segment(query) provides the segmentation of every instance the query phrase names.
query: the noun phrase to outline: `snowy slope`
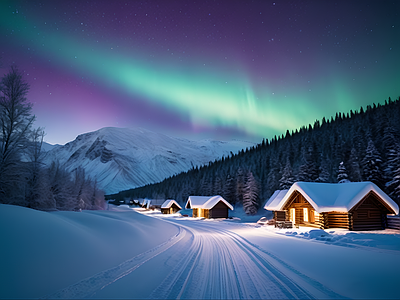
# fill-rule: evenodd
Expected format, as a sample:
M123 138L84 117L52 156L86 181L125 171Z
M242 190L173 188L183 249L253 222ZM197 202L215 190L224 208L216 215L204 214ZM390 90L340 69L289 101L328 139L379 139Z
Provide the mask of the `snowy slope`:
M161 222L136 213L120 211L86 211L81 213L73 212L44 212L17 206L0 204L0 269L0 299L22 298L27 299L43 297L76 282L106 269L112 268L129 259L167 241L179 232L175 226Z
M151 217L140 214L126 207L118 207L116 211L43 212L22 207L0 204L0 299L30 298L67 299L99 298L110 299L306 299L398 299L398 271L400 267L400 232L395 230L368 232L351 232L344 230L319 230L303 228L294 230L276 229L272 226L260 226L254 223L238 223L228 220L206 220L198 218L185 218L148 211Z
M100 187L104 189L106 193L114 193L124 190L160 181L175 174L188 170L197 165L202 165L220 158L224 155L228 156L231 152L236 153L240 150L255 145L251 142L235 141L224 142L208 140L192 141L185 139L171 137L139 128L140 129L117 128L109 127L93 132L80 135L73 141L63 146L58 146L47 153L46 164L57 159L61 164L65 164L68 170L73 170L79 166L83 167L92 179L96 178Z

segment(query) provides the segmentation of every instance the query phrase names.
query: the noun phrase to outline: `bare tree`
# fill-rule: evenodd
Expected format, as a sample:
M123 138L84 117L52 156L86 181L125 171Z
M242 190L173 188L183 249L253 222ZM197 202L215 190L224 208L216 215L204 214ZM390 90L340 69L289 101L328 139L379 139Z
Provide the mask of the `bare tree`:
M26 156L27 160L26 169L27 174L26 177L27 180L26 185L26 199L28 207L37 208L41 206L41 199L44 195L43 166L43 155L42 148L43 140L45 133L43 129L39 127L39 128L32 130L29 135L29 142L26 148Z
M22 75L15 66L12 66L9 72L1 79L0 92L0 186L0 202L20 201L24 196L24 192L20 183L22 179L21 168L22 165L21 158L23 151L27 144L28 135L35 118L31 113L32 105L27 100L26 96L29 90L29 86L27 82L23 80Z

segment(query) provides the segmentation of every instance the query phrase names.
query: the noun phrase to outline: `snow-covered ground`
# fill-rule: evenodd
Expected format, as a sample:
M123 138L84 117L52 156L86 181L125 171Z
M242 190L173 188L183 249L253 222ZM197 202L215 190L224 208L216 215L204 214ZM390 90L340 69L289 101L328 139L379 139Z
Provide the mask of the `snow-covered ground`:
M263 226L235 218L231 220L209 220L180 217L176 215L163 215L157 212L119 207L111 211L57 212L47 213L9 205L0 205L0 298L197 298L244 298L282 299L293 298L359 298L398 298L398 272L400 265L400 231L388 230L378 232L351 232L344 230L318 230L307 228L293 229L276 229L271 226Z

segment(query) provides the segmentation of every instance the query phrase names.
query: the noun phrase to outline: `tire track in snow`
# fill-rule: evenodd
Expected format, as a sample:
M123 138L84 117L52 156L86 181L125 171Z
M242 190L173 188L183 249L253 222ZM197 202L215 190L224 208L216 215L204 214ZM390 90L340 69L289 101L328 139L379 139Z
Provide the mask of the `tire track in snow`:
M243 237L233 232L227 230L223 230L225 234L230 235L233 239L238 240L239 243L249 248L253 252L257 255L269 266L274 269L276 268L282 270L283 273L291 273L296 277L300 278L302 282L302 286L308 286L308 290L312 290L316 294L316 298L341 299L345 299L347 298L333 291L325 286L319 282L311 278L304 274L285 262L275 255L261 248L257 245L252 243Z
M163 243L124 262L115 267L98 273L47 296L46 296L41 299L74 299L91 298L99 291L120 279L128 275L147 262L166 251L184 238L187 232L187 231L177 225L179 229L178 233Z
M320 283L310 278L288 265L283 261L246 240L239 235L228 230L212 227L203 222L191 222L189 226L178 224L193 234L192 243L181 260L177 264L160 286L153 291L149 298L175 299L289 299L335 298L345 298L328 289ZM285 273L290 273L290 278Z

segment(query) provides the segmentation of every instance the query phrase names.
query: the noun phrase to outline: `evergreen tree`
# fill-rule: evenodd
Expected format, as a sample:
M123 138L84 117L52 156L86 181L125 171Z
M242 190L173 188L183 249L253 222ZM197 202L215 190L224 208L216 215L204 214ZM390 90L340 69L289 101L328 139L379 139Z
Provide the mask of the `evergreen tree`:
M319 168L319 173L318 178L314 181L318 182L322 182L325 183L329 182L330 175L329 170L329 164L330 166L329 160L327 157L323 157L325 158L321 159L321 164Z
M212 182L210 178L209 178L206 173L202 178L200 186L200 192L199 190L200 195L207 196L212 196Z
M313 161L315 160L313 148L312 146L308 146L306 152L305 148L307 147L303 147L302 156L302 163L299 169L299 172L297 177L298 181L309 182L314 182L318 178L318 174L315 162Z
M248 171L246 175L246 181L244 186L243 201L243 208L246 214L252 215L256 215L258 206L259 185L252 172Z
M392 175L392 179L387 184L387 188L390 196L393 199L400 205L400 145L398 144L397 144L395 149L393 149L393 152L391 156L391 162L390 162L392 170L393 170Z
M288 156L285 167L283 168L281 180L280 178L279 183L279 189L283 190L288 189L292 186L295 181L293 174L292 168L290 162L289 158Z
M360 165L359 164L359 160L358 158L356 149L353 147L351 150L351 152L349 160L350 169L349 172L349 177L350 181L354 182L358 182L362 181Z
M243 203L243 199L245 183L245 175L242 169L239 167L237 171L236 178L236 190L235 197L236 199L235 204L236 202L240 203Z
M384 180L386 183L386 185L390 185L390 183L393 179L396 168L396 163L399 145L396 137L396 133L394 129L390 124L384 130L383 143L385 151L386 160L384 164Z
M267 189L267 195L271 195L272 194L277 190L279 189L279 169L277 161L275 158L276 156L274 155L270 157L270 168L267 177L267 185L266 183Z
M214 180L213 191L213 195L222 195L223 193L222 182L221 178L217 175Z
M227 200L230 203L235 204L236 202L235 192L236 190L236 185L234 179L228 173L223 190L223 198Z
M343 162L342 161L339 165L337 179L338 183L342 183L349 182L348 177L347 171L345 167Z
M381 188L383 189L383 172L381 168L381 164L382 162L381 157L372 140L370 139L366 150L366 154L363 160L363 165L364 167L363 172L365 180L370 181L376 184Z

